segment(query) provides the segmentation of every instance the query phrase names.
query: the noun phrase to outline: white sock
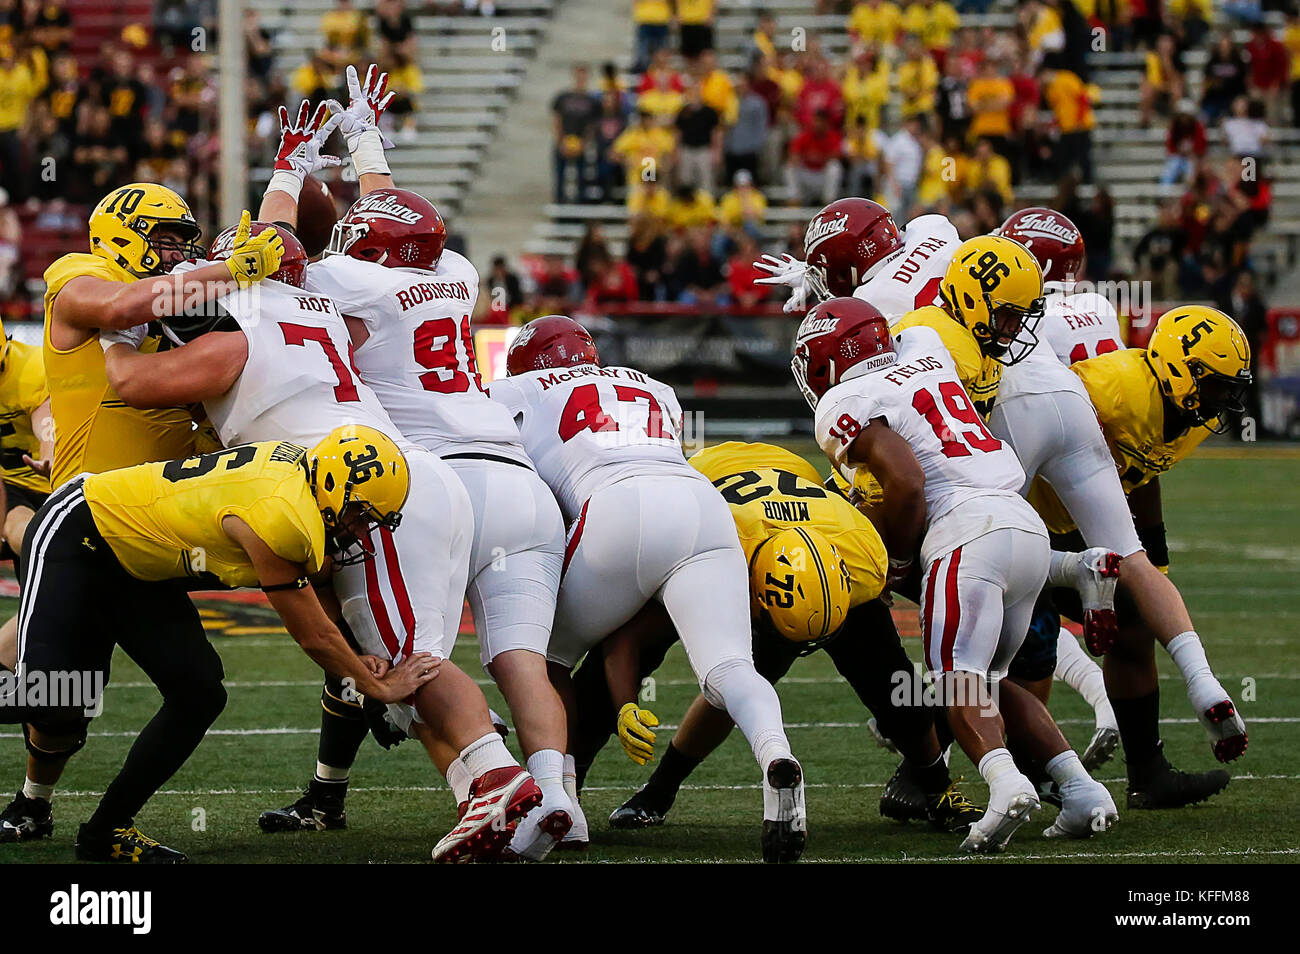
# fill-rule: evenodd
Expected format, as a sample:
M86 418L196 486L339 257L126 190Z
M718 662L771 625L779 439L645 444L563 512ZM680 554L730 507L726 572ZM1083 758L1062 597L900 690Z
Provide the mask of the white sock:
M473 777L462 761L457 757L449 766L446 773L446 778L452 790L457 806L468 800Z
M577 801L578 795L576 784L576 760L572 755L566 754L563 756L562 769L562 782L565 793L569 795L572 800Z
M30 799L43 799L47 801L51 800L55 790L55 784L42 784L34 782L30 778L26 778L23 787L23 794Z
M492 731L470 744L460 753L460 757L473 778L477 778L494 769L514 766L518 764L508 750L497 732Z
M327 765L318 760L316 770L316 777L318 780L331 782L346 782L350 776L350 767L341 768Z
M764 773L773 760L780 758L793 758L783 725L780 701L773 686L757 672L749 660L728 660L714 667L705 677L705 696L711 704L721 703L751 746L755 758Z
M1020 773L1010 753L1006 748L1002 747L992 750L982 757L978 765L978 770L991 789L999 779Z
M564 755L556 749L543 749L535 753L527 759L527 769L543 792L544 797L554 797L554 793L567 794L563 786Z
M1228 697L1226 692L1213 673L1198 634L1189 630L1177 636L1169 642L1166 648L1185 680L1189 697L1196 710L1206 709Z
M1073 588L1078 584L1076 575L1078 571L1080 554L1076 552L1052 550L1050 555L1048 575L1046 581L1048 585Z
M1079 781L1092 781L1090 777L1084 768L1077 753L1069 749L1050 759L1046 766L1047 772L1058 785L1064 790L1069 783Z
M1097 728L1118 728L1114 713L1106 692L1103 671L1087 654L1075 637L1068 630L1062 629L1059 633L1055 677L1069 686L1082 696L1094 710Z

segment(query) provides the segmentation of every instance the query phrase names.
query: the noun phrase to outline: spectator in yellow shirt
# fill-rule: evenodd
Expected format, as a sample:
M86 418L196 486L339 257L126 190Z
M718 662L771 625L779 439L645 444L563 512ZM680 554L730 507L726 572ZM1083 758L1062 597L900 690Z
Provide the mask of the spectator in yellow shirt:
M671 170L676 138L673 130L654 125L652 117L648 112L638 112L638 122L627 129L616 138L611 147L612 157L624 166L628 187L633 188L647 181L666 181ZM666 193L663 200L667 201Z
M935 93L940 79L938 70L934 61L916 36L910 34L905 42L905 59L899 66L897 72L898 89L902 97L901 115L904 119L932 112L935 107Z
M1043 97L1053 113L1059 134L1057 149L1057 166L1062 173L1074 166L1078 166L1082 182L1092 182L1091 137L1095 121L1092 103L1101 93L1096 86L1085 84L1073 71L1063 70L1043 70L1040 80L1044 92Z
M733 179L733 189L724 194L719 203L717 211L717 219L725 228L743 228L754 232L766 220L767 202L765 197L753 184L753 179L749 170L737 170Z
M1292 125L1300 125L1300 8L1292 7L1286 15L1286 23L1281 39L1289 54L1290 61L1289 79Z
M850 122L844 145L844 155L848 168L847 190L850 195L871 197L879 192L887 169L883 157L883 151L886 144L886 135L877 127L871 127L865 117L859 117L856 121Z
M847 21L847 30L862 44L876 44L880 46L891 46L896 43L903 21L903 14L899 7L889 0L859 0L852 8Z
M668 206L668 221L673 228L688 228L713 222L716 216L716 206L712 196L706 189L692 189L690 185L682 185L675 190Z
M408 47L391 47L391 54L380 58L379 67L388 73L388 87L395 95L386 113L399 123L397 134L405 141L412 141L416 134L416 115L418 108L418 99L424 88L423 76L418 63L407 51Z
M969 163L969 158L962 151L960 140L953 136L942 145L931 139L928 144L922 168L922 176L917 188L916 201L923 206L932 206L960 200L965 186L965 168Z
M979 140L975 148L975 153L964 169L964 185L968 192L973 193L986 190L996 192L1005 204L1010 205L1015 201L1011 185L1011 168L1007 160L994 151L992 141L987 137Z
M1184 45L1189 48L1198 47L1208 32L1214 17L1213 0L1165 0L1166 21L1180 22Z
M701 101L715 110L725 126L730 126L736 121L739 105L734 86L728 74L717 66L716 54L711 50L705 50L697 57L693 71L699 84Z
M875 46L868 46L859 51L847 68L841 86L846 112L846 126L851 129L860 121L864 121L869 129L878 129L881 124L881 112L889 97L890 72L888 62L879 55Z
M355 62L359 54L369 44L369 32L366 16L357 8L352 0L336 0L335 8L324 13L320 21L320 28L325 44L325 55L335 69L342 69L347 65Z
M681 55L689 62L698 57L701 52L714 49L714 21L716 14L716 0L676 0L676 10L679 27Z
M776 40L777 21L769 12L762 12L759 16L755 31L752 36L749 53L751 60L756 56L760 57L763 62L769 64L773 63L777 55Z
M791 107L798 97L803 87L803 75L793 64L793 55L788 51L782 51L778 53L776 63L768 72L769 77L781 88L783 104L787 109Z
M333 96L337 89L339 75L325 51L319 50L312 52L307 62L300 65L293 73L290 79L290 85L300 97L314 101Z
M683 96L681 92L673 88L676 73L646 73L652 77L652 86L641 93L637 99L637 107L639 111L650 113L658 124L667 126L673 123L683 104Z
M953 34L961 27L961 18L955 9L945 0L918 0L908 6L903 15L902 25L906 32L918 35L926 49L932 51L945 51L951 46Z
M636 61L633 72L641 73L646 69L655 51L669 44L669 28L673 14L671 0L633 0L633 20L636 26Z
M968 141L975 142L984 137L994 137L999 152L1005 152L1007 140L1011 133L1011 121L1010 110L1015 98L1015 91L1011 81L1001 74L1006 71L1004 65L986 58L980 65L978 74L967 86L967 97L971 111L971 119L968 131Z
M657 180L649 179L629 186L626 199L626 206L629 218L645 216L660 223L665 223L669 220L671 207L669 193Z
M8 193L10 202L14 202L26 196L21 173L21 164L24 151L21 132L26 123L30 105L44 90L48 82L48 63L44 50L37 46L32 46L18 54L11 45L6 45L0 55L0 183Z

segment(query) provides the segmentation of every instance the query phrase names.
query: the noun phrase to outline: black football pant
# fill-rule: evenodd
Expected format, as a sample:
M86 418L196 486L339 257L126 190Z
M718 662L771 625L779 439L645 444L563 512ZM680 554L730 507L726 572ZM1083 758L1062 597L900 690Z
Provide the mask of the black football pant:
M918 751L934 724L933 711L924 705L894 705L896 693L911 701L915 669L902 644L888 607L876 599L851 609L840 632L823 647L835 666L877 720L880 731L896 743L904 754ZM615 731L617 712L605 678L602 649L599 645L582 662L572 675L577 699L577 726L571 730L579 787L600 749ZM753 628L754 666L763 677L774 684L784 677L800 654L800 647L776 633L764 619ZM671 631L665 636L641 647L641 678L651 674L662 664L665 654L678 637Z
M77 479L54 493L33 518L24 538L22 593L19 616L19 667L24 679L34 672L44 674L49 685L71 673L80 676L85 684L107 685L114 646L118 645L144 672L163 696L162 707L139 733L117 777L109 784L91 821L95 828L127 827L148 799L185 763L223 709L226 701L221 660L207 639L197 611L183 585L169 582L146 582L129 575L100 534ZM26 722L54 736L82 731L95 711L87 711L87 700L47 699L43 706L0 706L0 722Z

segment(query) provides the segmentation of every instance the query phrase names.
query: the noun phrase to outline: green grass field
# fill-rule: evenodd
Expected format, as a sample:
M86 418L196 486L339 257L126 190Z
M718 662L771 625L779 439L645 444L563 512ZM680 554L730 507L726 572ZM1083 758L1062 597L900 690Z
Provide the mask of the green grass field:
M1099 772L1120 805L1121 824L1095 841L1063 843L1040 837L1055 810L1045 809L1000 858L972 860L958 853L955 837L885 821L877 813L877 798L897 759L874 745L865 725L868 715L822 654L799 661L779 688L794 750L805 766L810 835L805 861L961 861L978 864L1023 861L1300 861L1300 586L1300 514L1296 510L1300 457L1294 449L1261 447L1249 452L1207 450L1166 478L1164 492L1174 570L1218 672L1250 725L1250 751L1232 767L1233 783L1205 805L1170 813L1125 812L1121 755ZM443 782L415 742L388 753L367 740L354 770L347 832L264 836L255 825L259 810L292 802L314 768L321 674L285 634L213 635L224 661L230 702L211 735L137 820L143 831L190 854L195 862L425 862L434 843L454 822L454 807ZM756 861L761 803L757 771L744 740L737 733L691 777L665 827L638 833L614 832L605 827L606 816L649 774L610 745L593 768L583 803L594 837L584 861ZM119 652L103 716L92 725L90 744L72 761L56 799L54 838L37 844L0 846L0 862L71 861L74 832L123 758L133 735L158 704L158 694ZM1176 766L1202 770L1216 765L1170 660L1160 653L1165 749ZM653 709L665 723L676 723L697 689L679 646L659 673ZM1081 749L1092 733L1091 712L1073 692L1059 685L1051 708L1070 740ZM12 792L23 778L23 743L11 727L3 727L0 761ZM965 757L954 751L953 768L973 798L983 801L986 789ZM477 645L467 636L457 645L455 660L479 678ZM484 682L491 703L505 713L500 695ZM919 640L908 639L908 650L919 659Z

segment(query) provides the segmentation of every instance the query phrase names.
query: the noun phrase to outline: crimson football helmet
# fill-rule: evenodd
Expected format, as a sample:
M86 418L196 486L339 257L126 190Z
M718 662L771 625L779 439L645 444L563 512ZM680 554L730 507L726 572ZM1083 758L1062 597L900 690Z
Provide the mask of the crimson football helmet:
M871 200L853 197L832 202L811 218L806 231L804 249L807 266L806 281L810 289L821 299L850 295L865 280L870 269L888 255L902 247L903 242L893 216L885 207Z
M445 248L447 233L442 217L430 202L413 191L393 188L374 190L361 197L334 226L325 256L341 254L393 268L406 267L433 270L437 265Z
M1029 207L1016 212L1009 216L994 234L1015 240L1027 248L1035 256L1042 268L1044 280L1062 282L1079 280L1083 276L1086 257L1085 244L1079 229L1068 217L1052 209L1041 207Z
M275 227L283 244L284 250L279 269L267 277L302 289L305 284L305 269L309 261L305 248L296 236L286 228L259 221L253 221L250 228L250 237L259 234L266 229ZM230 226L215 237L208 251L208 258L213 261L219 261L228 258L233 250L237 226Z
M533 320L523 326L514 337L507 354L507 376L516 375L531 371L599 363L597 348L591 335L577 321L563 315L546 315Z
M863 300L849 297L838 297L818 304L807 313L796 334L791 365L794 377L810 406L815 409L820 398L835 385L843 381L850 370L861 367L859 374L877 370L893 364L897 359L894 342L886 319L878 309Z

